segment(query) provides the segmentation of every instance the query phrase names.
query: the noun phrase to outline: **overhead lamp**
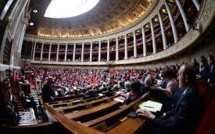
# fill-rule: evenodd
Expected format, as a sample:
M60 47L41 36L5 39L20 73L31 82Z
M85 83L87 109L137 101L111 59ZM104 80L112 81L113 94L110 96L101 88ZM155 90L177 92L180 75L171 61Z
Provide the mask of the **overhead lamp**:
M155 20L153 21L158 22L158 18L157 17L153 19Z
M30 22L29 25L32 26L35 24L32 22Z
M35 9L34 8L33 13L37 14L35 13L38 13L38 11L39 10Z
M148 24L144 26L147 28L150 28L149 24Z
M166 15L167 11L167 10L163 8L162 11L162 13L165 13Z

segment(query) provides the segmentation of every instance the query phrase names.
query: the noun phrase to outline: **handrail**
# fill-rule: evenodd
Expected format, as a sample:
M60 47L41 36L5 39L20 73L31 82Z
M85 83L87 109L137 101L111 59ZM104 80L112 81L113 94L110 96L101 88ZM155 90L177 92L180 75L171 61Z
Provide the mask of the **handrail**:
M63 114L59 113L53 109L48 106L48 105L44 103L43 106L44 104L44 106L51 114L59 123L60 121L60 124L70 132L76 134L104 134L103 132L90 128L80 124L73 120L71 120L64 116Z

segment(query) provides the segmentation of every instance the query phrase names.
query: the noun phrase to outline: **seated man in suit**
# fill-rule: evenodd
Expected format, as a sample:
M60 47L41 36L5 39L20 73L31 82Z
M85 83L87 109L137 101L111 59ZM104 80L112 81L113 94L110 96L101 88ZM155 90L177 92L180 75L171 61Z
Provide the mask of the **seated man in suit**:
M140 109L137 110L138 115L144 117L149 120L149 121L144 130L143 129L143 134L148 134L146 133L155 134L185 134L189 134L193 133L201 118L202 112L202 108L199 95L197 89L195 82L196 81L196 77L195 70L193 66L189 64L185 64L183 65L182 65L179 71L178 77L179 81L179 87L183 90L178 97L176 104L171 110L165 113L160 117L157 117L152 113L146 110Z

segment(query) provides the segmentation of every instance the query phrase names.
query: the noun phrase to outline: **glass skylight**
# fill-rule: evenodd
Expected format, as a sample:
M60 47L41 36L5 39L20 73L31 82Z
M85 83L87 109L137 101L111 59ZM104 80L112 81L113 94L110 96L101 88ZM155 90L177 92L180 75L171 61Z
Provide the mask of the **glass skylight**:
M52 0L47 9L46 10L44 17L53 18L65 18L77 16L82 14L90 10L96 6L98 4L99 0Z

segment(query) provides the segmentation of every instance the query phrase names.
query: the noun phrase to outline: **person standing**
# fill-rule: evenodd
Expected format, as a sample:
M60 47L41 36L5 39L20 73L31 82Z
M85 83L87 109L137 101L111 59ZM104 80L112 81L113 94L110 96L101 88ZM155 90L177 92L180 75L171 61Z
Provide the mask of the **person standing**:
M44 102L50 102L54 101L55 92L54 91L52 87L53 81L53 79L52 78L48 78L47 83L43 86L42 91L42 98Z

